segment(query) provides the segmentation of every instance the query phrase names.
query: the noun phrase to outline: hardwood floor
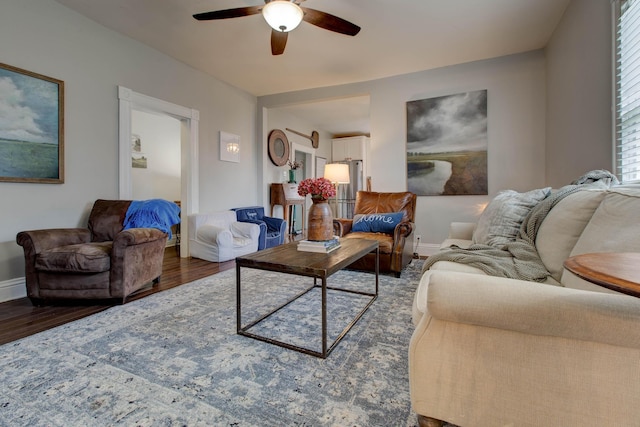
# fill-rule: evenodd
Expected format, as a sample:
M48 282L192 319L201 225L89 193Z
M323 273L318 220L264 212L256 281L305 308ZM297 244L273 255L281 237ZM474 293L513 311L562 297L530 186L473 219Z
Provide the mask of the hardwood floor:
M76 320L107 309L113 305L108 303L96 305L96 302L86 301L67 302L39 307L33 306L28 298L21 299L0 303L0 345ZM235 267L235 262L214 263L194 258L179 258L174 247L166 248L163 264L163 271L160 283L153 287L150 284L129 297L128 302L190 282Z

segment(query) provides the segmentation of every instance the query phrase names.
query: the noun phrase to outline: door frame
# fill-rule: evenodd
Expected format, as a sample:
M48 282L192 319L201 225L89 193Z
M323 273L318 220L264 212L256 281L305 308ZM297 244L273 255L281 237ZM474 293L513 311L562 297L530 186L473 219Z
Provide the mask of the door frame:
M179 120L181 124L181 210L182 219L181 226L180 256L184 258L189 256L188 239L188 224L187 217L199 210L198 150L198 139L199 111L138 93L126 87L118 86L119 112L119 199L126 200L132 198L131 166L131 156L132 112L136 110L170 116Z
M310 178L315 178L315 167L316 149L311 147L292 142L291 145L290 159L292 162L295 161L295 155L296 151L301 152L305 154L305 165L304 169L305 173L303 179ZM312 203L311 202L311 196L307 194L301 215L308 216L308 212ZM302 230L303 234L306 231ZM301 224L303 223L301 220Z

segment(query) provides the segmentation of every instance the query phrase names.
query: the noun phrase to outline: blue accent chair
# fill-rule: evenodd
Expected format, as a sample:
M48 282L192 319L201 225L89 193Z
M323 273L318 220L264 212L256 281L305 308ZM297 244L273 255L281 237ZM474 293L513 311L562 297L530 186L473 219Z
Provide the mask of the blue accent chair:
M260 234L258 246L258 250L277 246L284 243L287 227L286 221L280 218L270 217L265 216L263 206L252 206L230 209L236 212L237 220L240 222L254 223L260 225Z

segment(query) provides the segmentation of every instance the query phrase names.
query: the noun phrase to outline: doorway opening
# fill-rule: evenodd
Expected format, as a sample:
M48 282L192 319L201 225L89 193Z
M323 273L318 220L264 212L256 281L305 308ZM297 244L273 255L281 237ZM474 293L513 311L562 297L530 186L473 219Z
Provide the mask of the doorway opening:
M119 108L119 199L134 199L132 175L132 137L134 133L132 129L133 117L135 111L145 112L161 116L167 116L178 120L180 124L180 200L182 221L181 234L188 237L188 215L198 212L199 195L197 155L199 111L174 104L138 93L125 87L118 86ZM188 239L183 237L180 241L180 257L189 257Z

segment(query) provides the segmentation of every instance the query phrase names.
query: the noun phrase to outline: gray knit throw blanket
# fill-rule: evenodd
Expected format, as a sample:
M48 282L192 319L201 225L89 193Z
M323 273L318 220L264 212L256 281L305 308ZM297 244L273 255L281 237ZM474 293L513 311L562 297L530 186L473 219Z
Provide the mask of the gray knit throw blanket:
M551 194L535 206L524 219L516 239L500 248L478 244L472 244L469 248L465 249L455 246L443 249L437 253L428 257L423 267L423 272L427 271L436 261L450 261L465 264L479 269L490 275L539 282L545 281L550 274L542 262L535 247L535 239L540 226L553 207L564 198L579 191L597 188L603 189L619 183L616 177L608 171L602 170L594 170L582 176L568 185Z

